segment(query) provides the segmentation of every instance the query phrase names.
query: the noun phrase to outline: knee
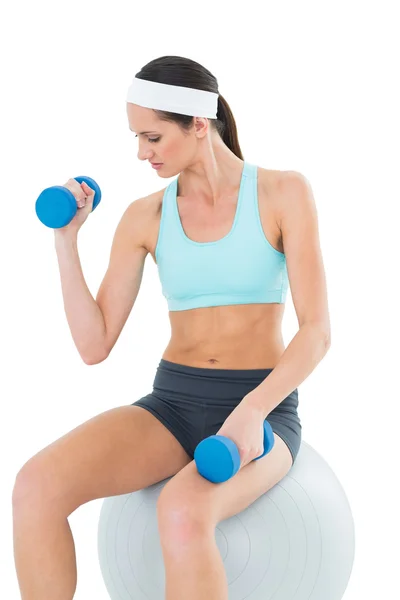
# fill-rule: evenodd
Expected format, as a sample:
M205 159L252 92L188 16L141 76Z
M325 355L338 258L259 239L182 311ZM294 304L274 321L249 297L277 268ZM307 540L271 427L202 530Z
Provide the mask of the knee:
M194 498L190 493L179 490L172 490L165 486L160 495L157 504L157 515L159 534L164 546L174 548L184 549L190 543L199 539L215 529L210 513L205 506L201 504L200 498Z

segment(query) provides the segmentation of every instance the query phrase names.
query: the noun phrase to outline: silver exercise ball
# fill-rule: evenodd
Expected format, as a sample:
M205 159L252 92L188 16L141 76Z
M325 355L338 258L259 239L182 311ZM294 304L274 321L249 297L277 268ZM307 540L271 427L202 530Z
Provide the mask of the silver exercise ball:
M223 560L229 586L229 600L340 600L347 586L353 565L355 544L353 519L348 501L339 481L327 463L312 447L303 441L294 466L281 481L242 512L219 523L216 529L216 541ZM164 600L165 574L157 524L156 505L159 494L169 478L145 489L133 493L105 499L101 509L98 533L98 546L100 566L106 587L112 600Z

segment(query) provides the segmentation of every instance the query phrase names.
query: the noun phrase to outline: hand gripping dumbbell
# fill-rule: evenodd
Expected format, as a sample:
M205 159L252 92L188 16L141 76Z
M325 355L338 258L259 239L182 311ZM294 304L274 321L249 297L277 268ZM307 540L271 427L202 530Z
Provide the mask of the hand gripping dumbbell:
M70 190L63 186L53 186L43 190L37 199L35 205L36 213L40 221L48 227L57 229L65 226L73 219L78 209L76 199ZM74 179L79 183L85 182L95 193L93 203L92 212L101 201L101 191L99 185L92 178L85 176L79 176Z
M201 441L197 446L194 453L194 459L199 473L206 479L212 482L217 483L223 482L229 479L236 474L240 467L241 460L239 451L235 443L230 439L224 436L218 435L212 435ZM268 421L264 420L264 449L263 454L253 460L258 460L270 452L274 445L274 435L271 427Z

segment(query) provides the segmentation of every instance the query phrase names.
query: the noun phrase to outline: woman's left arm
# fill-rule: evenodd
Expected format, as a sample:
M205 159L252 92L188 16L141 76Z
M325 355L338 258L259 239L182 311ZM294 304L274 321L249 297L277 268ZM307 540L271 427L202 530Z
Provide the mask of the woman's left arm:
M320 245L317 211L311 185L303 175L295 171L288 171L283 174L280 189L277 216L281 231L292 297L299 324L299 330L288 345L277 364L265 380L244 397L245 402L259 408L264 418L309 376L328 351L331 344L331 336L325 273Z

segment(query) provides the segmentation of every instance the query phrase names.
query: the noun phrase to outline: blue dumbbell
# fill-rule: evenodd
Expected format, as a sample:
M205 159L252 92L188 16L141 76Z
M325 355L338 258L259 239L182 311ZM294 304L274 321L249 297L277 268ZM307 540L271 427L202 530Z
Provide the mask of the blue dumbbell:
M201 441L197 446L194 453L194 459L199 473L206 479L214 483L218 483L226 481L236 474L240 467L240 456L239 451L235 443L230 439L224 436L218 435L212 435ZM274 445L274 435L270 424L264 419L264 453L253 460L258 460L270 452Z
M63 186L54 186L44 189L36 201L35 207L36 213L40 221L48 227L56 229L63 227L69 223L74 217L78 209L76 199L70 190ZM85 176L79 176L74 179L79 183L85 182L91 188L95 191L92 212L100 202L101 198L101 191L99 186L92 178Z

